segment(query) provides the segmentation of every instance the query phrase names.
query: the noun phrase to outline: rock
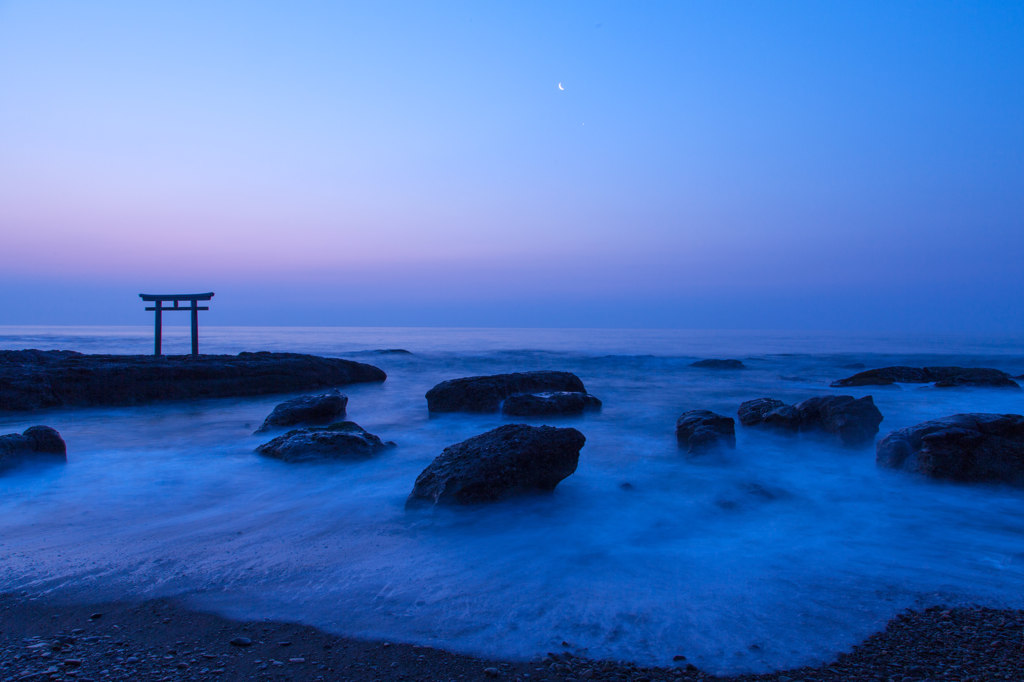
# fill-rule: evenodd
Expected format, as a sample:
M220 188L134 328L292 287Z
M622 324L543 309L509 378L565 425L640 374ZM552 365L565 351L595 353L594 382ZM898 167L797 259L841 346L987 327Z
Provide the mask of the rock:
M20 434L9 434L0 436L0 469L26 461L66 461L66 444L56 430L47 426L32 426Z
M1002 482L1024 486L1024 416L1012 414L964 413L928 421L890 433L876 445L876 463L880 466L920 473L934 478L965 482Z
M1021 388L1006 372L987 368L936 367L917 368L904 366L893 366L864 371L849 377L832 382L831 387L843 387L875 385L879 386L890 385L894 383L934 383L936 387L975 386L1010 388Z
M691 367L718 369L744 369L745 365L742 361L734 359L705 359L691 363Z
M531 393L516 394L508 397L502 404L502 413L507 415L522 416L563 415L577 415L589 410L599 410L602 405L601 401L592 395L582 392L557 391L553 392Z
M857 399L849 395L812 397L794 405L786 405L780 401L764 398L742 403L739 409L740 422L746 426L768 426L795 432L812 431L823 431L837 436L845 446L860 446L871 442L876 434L883 417L875 405L870 395Z
M536 371L530 372L459 378L439 383L426 393L429 412L498 412L503 400L514 394L563 391L586 393L581 380L572 373L555 371Z
M298 397L277 405L256 433L264 432L273 428L307 424L311 425L329 423L345 415L348 398L336 390L328 393Z
M679 445L687 448L687 454L695 454L723 446L730 448L735 448L735 424L733 418L724 416L705 410L692 410L683 413L678 419L676 425L676 435Z
M527 491L552 491L558 483L576 470L580 450L586 439L577 429L511 424L500 427L446 448L417 478L406 506L429 504L468 504L493 501Z
M386 373L373 366L347 360L289 353L241 353L237 355L160 356L140 355L85 355L71 351L0 351L0 410L24 410L68 406L135 405L157 401L258 395L328 388L354 383L385 381Z
M246 647L251 646L253 642L250 638L242 636L232 638L229 643L230 644L237 647Z
M379 437L366 431L356 423L349 421L333 423L326 427L315 427L292 430L256 448L259 454L289 462L297 462L331 460L357 460L370 458L381 451L394 446L392 442L382 442Z
M755 425L763 422L766 414L778 408L786 406L783 401L769 398L762 398L743 402L740 406L738 412L738 417L742 425L747 426Z

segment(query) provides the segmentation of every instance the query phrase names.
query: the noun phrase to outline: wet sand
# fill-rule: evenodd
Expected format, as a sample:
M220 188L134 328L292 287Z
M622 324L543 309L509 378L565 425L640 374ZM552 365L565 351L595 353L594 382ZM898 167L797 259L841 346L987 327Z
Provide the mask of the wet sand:
M765 674L720 678L705 674L681 658L673 668L643 668L627 662L591 661L555 651L539 661L519 662L489 660L414 645L356 640L329 634L308 626L270 621L235 622L216 615L194 611L170 599L137 603L72 604L0 594L0 679L5 680L282 680L520 680L524 682L588 680L729 680L733 682L819 680L892 680L898 682L922 680L1024 680L1024 611L938 607L898 615L883 631L826 665Z

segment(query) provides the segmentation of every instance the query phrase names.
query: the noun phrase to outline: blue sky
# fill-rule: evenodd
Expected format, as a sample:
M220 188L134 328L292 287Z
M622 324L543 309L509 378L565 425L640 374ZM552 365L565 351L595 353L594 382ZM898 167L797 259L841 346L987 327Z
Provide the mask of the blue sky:
M699 327L1024 332L1024 4L1012 2L331 3L0 2L0 222L7 256L0 280L0 323L146 323L138 292L217 291L208 323Z

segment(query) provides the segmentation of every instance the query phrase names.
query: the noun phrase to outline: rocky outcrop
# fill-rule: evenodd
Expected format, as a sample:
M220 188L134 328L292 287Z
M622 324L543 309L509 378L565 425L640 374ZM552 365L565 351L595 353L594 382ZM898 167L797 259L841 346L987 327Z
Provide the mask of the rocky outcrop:
M735 424L733 418L720 415L707 410L692 410L683 413L677 420L676 427L676 435L679 445L686 448L688 454L698 454L719 447L735 448Z
M1007 372L988 368L934 367L919 368L903 366L892 366L868 370L831 383L832 387L873 386L883 386L895 383L933 383L937 387L975 386L984 387L1020 388Z
M588 393L563 391L554 392L516 394L508 397L502 404L502 413L511 416L563 416L578 415L590 410L599 410L602 405L601 401Z
M58 432L53 428L46 426L34 426L27 429L21 434L9 434L0 436L0 470L25 461L66 461L66 444Z
M330 423L345 415L348 398L336 390L325 394L301 396L277 405L256 433L264 432L276 428L300 425L313 425Z
M890 433L876 445L876 463L880 466L920 473L934 478L965 482L1002 482L1024 486L1024 416L1014 414L965 413L928 421Z
M871 443L883 418L870 395L856 399L850 395L814 397L791 406L768 398L744 402L739 409L740 421L746 426L766 426L794 432L813 431L823 431L837 436L844 445L859 446Z
M766 415L778 409L787 406L783 401L769 398L760 398L741 403L738 412L738 417L742 425L747 426L752 426L757 425L765 421Z
M0 351L0 410L28 410L52 407L112 405L137 405L156 401L257 395L327 388L355 383L384 381L387 374L374 366L347 360L289 353L255 352L235 355L163 356L133 355L86 355L71 351Z
M446 448L417 478L406 506L429 504L468 504L494 501L519 493L530 491L552 491L557 484L576 470L580 450L586 439L577 429L512 424L500 427Z
M716 369L744 369L745 365L742 361L734 359L705 359L690 363L692 367Z
M379 437L366 431L356 423L349 421L343 421L324 427L315 427L292 430L256 448L259 454L289 462L298 462L332 460L360 460L370 458L382 451L395 445L393 442L382 442Z
M572 373L556 371L536 371L530 372L459 378L441 382L425 393L429 412L498 412L503 400L515 394L563 391L586 393L582 381Z

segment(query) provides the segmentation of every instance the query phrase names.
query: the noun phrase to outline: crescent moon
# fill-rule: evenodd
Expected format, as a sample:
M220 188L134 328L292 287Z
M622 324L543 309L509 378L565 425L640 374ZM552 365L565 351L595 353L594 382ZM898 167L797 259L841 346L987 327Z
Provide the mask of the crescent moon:
M558 88L560 91L564 91L565 89L560 81L558 84Z

